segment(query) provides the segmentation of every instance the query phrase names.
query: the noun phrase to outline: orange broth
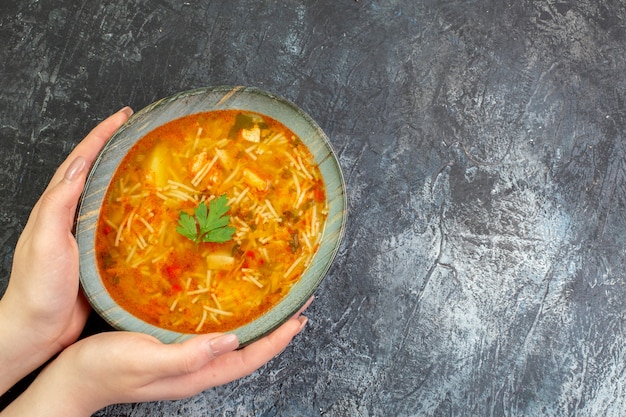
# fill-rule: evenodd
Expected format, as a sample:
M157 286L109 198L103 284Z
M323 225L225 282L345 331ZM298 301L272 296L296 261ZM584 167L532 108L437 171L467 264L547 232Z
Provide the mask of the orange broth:
M311 153L296 135L276 120L262 115L234 110L222 110L188 116L168 123L150 132L132 147L115 173L107 191L97 224L96 251L99 269L106 289L119 305L140 319L159 327L185 333L201 333L232 330L261 316L281 300L306 269L318 248L327 213L325 187L319 170ZM181 210L191 215L202 200L208 202L224 194L229 200L229 226L236 229L232 239L224 243L195 243L175 231Z

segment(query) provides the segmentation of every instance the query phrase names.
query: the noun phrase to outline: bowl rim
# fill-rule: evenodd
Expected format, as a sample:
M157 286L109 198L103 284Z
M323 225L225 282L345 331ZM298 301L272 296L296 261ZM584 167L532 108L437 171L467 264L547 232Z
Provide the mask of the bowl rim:
M185 116L214 110L235 109L254 112L274 118L296 133L311 151L311 143L316 145L312 151L318 164L326 169L321 173L326 184L328 179L324 172L331 173L332 198L327 185L327 201L329 212L318 249L311 264L286 295L271 310L249 323L227 332L237 334L241 347L255 341L278 327L296 313L310 298L329 272L343 241L347 224L348 204L345 179L337 156L329 139L318 124L303 110L287 99L255 87L219 85L185 90L153 102L132 115L112 136L100 152L89 172L77 211L76 231L80 260L80 280L82 288L94 310L112 326L120 330L138 331L152 335L165 343L181 342L197 334L184 333L162 328L146 322L123 309L110 297L99 276L94 248L95 230L99 216L99 209L114 173L129 149L146 134L160 125ZM167 114L167 110L175 111L178 105L190 111L171 116ZM297 120L282 120L274 115L283 113L297 117ZM273 110L265 113L254 106L266 105ZM246 99L254 100L252 105L244 103ZM299 132L307 132L306 138Z

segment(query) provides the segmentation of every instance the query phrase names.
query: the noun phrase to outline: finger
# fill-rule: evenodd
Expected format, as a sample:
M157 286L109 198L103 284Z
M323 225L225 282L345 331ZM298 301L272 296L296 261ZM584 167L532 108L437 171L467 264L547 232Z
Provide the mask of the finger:
M291 317L296 319L299 318L302 313L311 305L314 300L314 296L311 296L307 301L298 311L298 312Z
M235 350L239 344L237 336L233 334L210 334L208 335L196 336L182 343L165 345L161 344L155 346L159 351L155 354L159 356L158 361L153 361L153 357L149 359L152 366L158 366L155 370L160 378L178 377L194 373L200 370L213 360L219 356Z
M150 386L150 392L145 394L144 400L150 400L160 398L176 399L190 396L209 388L225 384L252 373L277 355L286 347L296 334L300 332L306 322L306 316L298 319L291 319L269 335L240 350L234 351L233 345L229 345L224 341L218 342L214 335L198 336L178 345L160 346L168 348L168 352L157 360L152 357L146 365L153 367L158 366L158 372L153 374L153 382ZM215 345L222 343L226 345L216 353Z
M306 316L301 316L297 319L291 319L269 335L253 343L246 348L242 349L237 361L235 363L235 369L241 369L242 375L246 375L261 367L270 360L283 351L296 335L302 331L308 320Z
M208 335L198 336L178 345L169 345L174 356L168 360L160 361L171 365L166 376L174 377L180 375L191 374L197 371L219 356L235 350L239 344L235 336L230 334L223 335ZM270 334L238 352L233 352L235 365L227 374L232 374L232 369L240 369L238 375L242 376L247 375L260 367L282 351L289 343L304 327L308 319L300 315L313 301L315 297L311 297L293 317L293 318Z
M298 319L291 319L267 336L251 344L240 350L225 354L217 358L211 362L210 367L206 370L207 376L207 380L211 381L213 386L221 385L248 375L260 368L284 350L296 335L301 332L307 322L306 316L302 316Z
M33 227L38 231L36 238L50 243L55 242L58 237L65 236L71 232L71 228L78 200L83 189L86 177L86 172L88 168L86 159L80 156L73 161L69 165L62 180L47 190L42 196L39 202L39 208L36 214Z

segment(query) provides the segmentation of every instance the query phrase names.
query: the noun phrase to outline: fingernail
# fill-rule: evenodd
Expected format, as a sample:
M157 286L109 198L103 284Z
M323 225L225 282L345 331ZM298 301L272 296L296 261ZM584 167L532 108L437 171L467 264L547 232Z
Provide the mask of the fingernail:
M314 299L314 296L311 296L307 301L299 310L296 314L294 314L293 318L299 318L302 313L311 305Z
M304 308L305 309L309 307L311 305L315 298L315 296L311 296L304 305L303 309Z
M298 331L299 332L301 332L304 328L308 322L308 318L306 316L302 316L297 319L300 321L300 327Z
M237 336L234 334L226 334L213 339L210 342L210 346L212 354L216 357L220 355L234 350L238 347L239 343Z
M65 173L64 178L67 182L71 182L75 180L84 170L86 166L86 161L83 157L79 156L70 164Z
M119 110L119 112L125 113L128 117L132 116L132 115L134 112L131 107L127 106L126 106Z

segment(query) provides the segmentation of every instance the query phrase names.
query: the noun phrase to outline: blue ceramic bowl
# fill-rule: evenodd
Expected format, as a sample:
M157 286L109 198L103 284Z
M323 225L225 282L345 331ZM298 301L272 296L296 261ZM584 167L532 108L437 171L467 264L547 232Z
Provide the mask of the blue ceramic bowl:
M282 301L261 317L233 331L243 346L269 333L296 313L312 295L326 275L337 252L344 233L347 205L344 179L336 156L326 135L310 117L293 104L279 97L255 88L222 86L185 91L154 103L134 114L111 138L97 159L89 175L79 209L76 233L80 252L80 280L85 293L94 310L116 329L146 333L156 337L165 343L180 342L194 335L160 328L141 320L123 309L109 295L99 275L94 246L100 208L112 177L128 150L141 138L154 129L173 120L192 114L209 111L235 109L259 113L278 120L295 133L310 150L319 166L325 182L329 213L323 232L320 247L307 270Z

